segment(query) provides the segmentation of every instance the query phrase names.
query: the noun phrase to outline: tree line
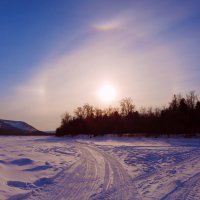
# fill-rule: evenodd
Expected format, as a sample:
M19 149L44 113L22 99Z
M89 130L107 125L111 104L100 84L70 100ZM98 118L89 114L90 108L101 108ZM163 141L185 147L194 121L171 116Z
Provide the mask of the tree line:
M183 96L180 94L175 94L171 100L168 106L161 108L143 108L139 110L136 110L136 106L134 105L133 101L130 97L122 99L120 103L119 107L110 107L103 109L98 108L88 104L86 104L81 107L77 107L74 111L73 115L68 114L66 112L62 118L60 127L57 128L56 132L56 136L73 135L71 136L82 134L93 135L116 134L121 135L126 133L131 134L139 134L149 136L155 136L176 134L183 134L188 137L193 137L196 133L200 133L200 101L198 97L194 91L190 91L187 95Z

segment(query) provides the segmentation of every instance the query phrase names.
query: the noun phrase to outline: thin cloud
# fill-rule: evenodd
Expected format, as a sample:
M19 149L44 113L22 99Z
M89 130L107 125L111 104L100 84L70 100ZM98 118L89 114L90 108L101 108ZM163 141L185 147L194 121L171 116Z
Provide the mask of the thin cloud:
M73 46L72 50L67 49L66 53L59 54L41 65L36 67L40 70L23 85L17 86L15 93L15 102L9 109L13 116L17 118L19 111L23 119L31 119L33 125L42 129L52 129L57 127L60 122L60 115L67 110L72 112L74 108L87 102L96 105L101 106L101 102L96 97L96 91L100 84L107 80L113 84L118 91L119 94L115 104L122 98L126 96L131 96L137 106L153 105L163 105L172 93L182 90L182 78L187 76L189 69L183 64L188 55L180 55L178 45L185 40L182 35L178 42L170 38L165 39L163 33L170 30L175 25L191 15L185 7L181 9L177 7L169 13L163 9L163 5L159 5L161 10L157 13L152 12L156 9L149 7L137 7L130 11L120 13L119 15L108 18L108 19L89 21L88 27L86 26L80 39L84 41L81 46L77 44ZM45 116L46 122L42 123L37 119ZM94 29L91 32L91 24ZM18 107L17 112L14 108Z

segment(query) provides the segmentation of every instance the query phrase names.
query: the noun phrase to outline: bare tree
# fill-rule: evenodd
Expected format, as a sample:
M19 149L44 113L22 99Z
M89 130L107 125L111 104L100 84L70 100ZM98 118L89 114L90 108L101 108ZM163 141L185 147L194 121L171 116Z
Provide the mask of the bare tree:
M81 119L79 118L84 118L84 112L82 108L83 107L77 107L74 111L74 113L75 117Z
M103 112L100 108L96 107L95 106L93 113L94 111L94 116L97 117L101 117L103 114Z
M104 115L110 116L114 114L114 113L119 111L118 108L110 106L109 107L104 109L103 114L104 112Z
M192 92L188 92L190 93L186 95L186 100L187 104L190 109L194 109L196 105L197 101L198 103L198 98L196 94L195 95L195 91L190 91Z
M61 124L63 125L69 123L70 120L72 120L72 116L67 112L62 116L62 119Z
M89 105L90 104L86 104L83 106L84 118L90 117L94 117L94 110L93 106Z
M93 106L89 105L90 104L86 104L81 107L78 107L74 112L76 118L80 118L84 119L88 117L94 117L94 110Z
M121 113L123 116L128 116L128 114L133 113L135 108L135 107L131 98L129 97L122 99L120 103Z
M177 110L179 108L181 99L183 98L181 94L174 94L172 101L169 103L169 108L172 110Z

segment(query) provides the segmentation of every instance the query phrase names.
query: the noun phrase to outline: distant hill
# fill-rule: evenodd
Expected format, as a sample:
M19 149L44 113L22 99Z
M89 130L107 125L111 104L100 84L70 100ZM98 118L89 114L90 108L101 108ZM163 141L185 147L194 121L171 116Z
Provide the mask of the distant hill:
M9 120L0 119L0 135L44 135L45 133L38 130L25 122L21 121L17 121Z

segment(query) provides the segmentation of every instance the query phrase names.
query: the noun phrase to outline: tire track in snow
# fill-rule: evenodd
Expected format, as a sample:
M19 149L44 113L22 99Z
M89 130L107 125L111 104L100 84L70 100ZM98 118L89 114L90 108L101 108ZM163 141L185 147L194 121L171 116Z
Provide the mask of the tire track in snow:
M76 147L81 151L80 159L68 169L64 170L55 176L53 184L44 186L43 188L35 190L23 197L25 198L20 197L20 199L35 200L47 200L81 200L85 199L96 200L105 199L134 200L141 199L137 191L135 186L130 177L122 166L115 158L104 151L94 146L88 144L76 143Z
M186 164L190 163L194 161L199 160L200 156L200 150L198 150L194 149L196 150L191 150L191 152L189 152L187 157L185 158L187 159L185 159L180 162L171 164L172 165L168 165L159 169L156 169L149 173L140 175L135 178L134 179L135 183L137 181L140 181L145 180L145 182L148 178L152 178L151 177L159 174L163 174L170 169L175 168L182 168L183 165Z
M108 183L104 182L104 186L101 191L101 192L97 194L92 196L91 200L104 199L117 199L122 200L120 199L126 200L141 199L139 195L135 186L130 177L122 166L115 158L104 151L99 149L99 148L92 146L89 148L100 153L103 157L105 161L105 172L104 177L106 178L107 182ZM109 178L106 177L108 176Z
M179 184L176 188L164 197L163 196L162 200L172 200L170 199L177 200L199 200L200 196L200 173L198 173L196 174L184 182Z
M169 176L178 177L188 177L192 175L190 175L184 174L183 168L189 169L191 166L196 165L198 166L200 162L200 154L199 156L200 151L198 150L192 150L190 155L180 162L171 164L172 165L162 167L162 168L155 170L151 173L142 175L139 176L134 179L133 180L139 189L139 191L147 191L151 191L151 185L158 181L158 180L162 183L166 183L160 185L162 186L158 189L164 191L165 191L164 197L163 198L163 194L160 196L154 196L154 193L150 193L146 194L142 192L141 193L144 199L160 199L164 200L168 199L172 200L181 200L185 199L192 200L199 200L200 195L199 191L198 194L193 195L193 198L189 198L192 194L193 187L188 186L183 189L182 189L182 193L185 193L184 198L182 197L179 198L176 194L182 187L183 183L185 184L188 179L184 178L186 181L182 182L176 179L176 178L169 182L167 177ZM165 187L166 184L172 184L176 187L171 191L166 188ZM186 191L191 194L187 198L186 196L186 192L183 192L185 189L190 188L190 189ZM175 171L176 174L171 174L170 170L171 171ZM200 186L197 186L195 187L198 188L195 190L200 190ZM200 185L200 176L197 182L198 183L199 181L199 185ZM173 196L171 196L172 194L173 192Z

